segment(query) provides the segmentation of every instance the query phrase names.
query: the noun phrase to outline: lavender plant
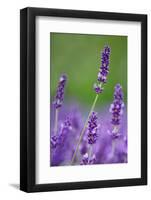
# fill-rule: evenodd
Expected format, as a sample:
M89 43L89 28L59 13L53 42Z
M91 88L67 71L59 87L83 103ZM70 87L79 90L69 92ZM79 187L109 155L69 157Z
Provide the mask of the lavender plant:
M93 111L89 119L88 124L88 131L87 138L89 146L89 151L87 154L86 152L84 156L83 156L81 164L94 164L95 162L95 154L93 154L93 157L92 154L93 149L92 149L94 144L96 143L98 135L97 134L98 125L97 124L97 114L94 112ZM92 156L92 158L90 157Z
M115 138L119 137L120 135L119 131L121 119L121 117L123 114L124 105L123 98L123 93L122 88L120 84L117 84L115 87L114 95L114 99L112 105L111 103L110 110L109 110L112 114L112 118L111 123L113 126L112 137Z
M109 72L109 63L110 51L110 47L106 46L105 48L104 46L104 49L101 55L102 56L101 59L101 64L98 75L98 82L94 84L94 89L97 94L102 93L103 89L102 85L107 82L107 76Z
M56 95L55 99L53 103L55 107L55 120L54 133L57 134L58 122L58 115L59 109L62 105L64 97L64 90L67 79L67 76L65 75L61 75L59 81L56 93Z
M89 119L88 124L88 143L91 145L95 144L97 139L97 126L98 128L97 123L97 114L94 112L93 111Z
M83 128L80 135L77 145L72 158L71 163L72 164L73 164L80 144L86 129L89 118L94 109L100 93L102 93L103 89L102 85L106 83L107 81L107 76L109 72L109 63L110 51L110 47L106 46L105 45L104 49L101 54L101 65L99 71L97 80L98 82L94 84L94 89L96 93L96 95L93 103L87 118Z
M65 121L63 123L62 120L59 124L59 129L57 137L56 135L55 135L51 137L51 151L52 149L51 156L51 162L52 166L56 166L58 165L65 160L66 160L67 153L66 149L68 146L71 139L70 135L69 135L72 131L72 123L70 117L66 117ZM66 151L66 154L63 154L61 153L65 151Z
M112 138L112 150L110 156L111 158L114 157L115 150L116 146L117 140L121 135L120 130L121 118L123 114L124 105L123 98L123 93L122 88L120 84L116 84L115 88L114 89L114 99L112 104L111 105L109 110L112 115L112 118L111 123L113 127L113 128L110 134Z

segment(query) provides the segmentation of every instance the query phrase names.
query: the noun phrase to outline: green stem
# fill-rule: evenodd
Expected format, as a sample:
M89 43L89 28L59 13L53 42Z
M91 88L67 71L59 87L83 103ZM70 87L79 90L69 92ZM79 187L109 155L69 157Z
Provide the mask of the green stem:
M89 118L92 112L93 111L96 104L97 100L99 96L99 94L96 94L96 96L93 103L90 111L86 120L83 128L80 134L80 135L76 148L71 161L71 165L72 165L75 159L77 152L79 148L79 146L83 137L85 130L86 129Z
M57 108L55 111L55 118L54 131L55 136L57 134L58 122L58 114L59 110Z

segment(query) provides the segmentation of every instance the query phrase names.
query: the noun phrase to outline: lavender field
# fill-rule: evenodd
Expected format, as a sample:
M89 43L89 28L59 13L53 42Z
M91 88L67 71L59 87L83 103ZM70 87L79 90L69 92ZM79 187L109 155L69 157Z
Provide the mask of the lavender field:
M93 56L95 53L100 56L96 57L97 67L95 62L94 66L90 65L92 58L89 62L89 57L83 55L83 59L77 61L77 66L82 62L81 67L74 68L75 74L73 72L72 62L69 68L65 68L67 58L63 57L65 51L57 54L56 47L64 48L66 51L66 46L59 45L55 39L56 35L51 34L51 39L53 42L51 48L51 66L55 65L56 67L51 69L51 76L56 78L51 83L50 121L50 166L82 165L103 164L127 163L128 142L127 123L127 71L125 71L127 67L127 54L125 54L124 44L127 48L126 38L110 36L102 37L97 37L93 36L95 46L93 46ZM82 44L86 51L91 38L82 36L79 44L70 41L71 33L64 38L71 43L74 52L74 48L78 51L77 46ZM62 60L62 67L57 67L57 62L58 62L57 58ZM122 49L117 49L119 45L124 50L121 52ZM86 65L89 69L84 73ZM121 61L125 60L123 66L121 65ZM63 37L60 33L57 37ZM71 52L68 57L73 56ZM119 62L114 60L119 58ZM76 77L78 69L79 75ZM100 44L96 42L101 41ZM115 58L112 56L116 55Z

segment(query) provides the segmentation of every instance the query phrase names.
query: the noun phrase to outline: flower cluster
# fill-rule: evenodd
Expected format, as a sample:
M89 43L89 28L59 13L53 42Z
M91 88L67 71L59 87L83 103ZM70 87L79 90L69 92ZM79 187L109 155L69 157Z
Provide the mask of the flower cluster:
M120 125L121 117L121 116L123 113L124 104L123 99L123 95L122 88L120 84L117 84L115 87L114 96L114 100L110 107L110 111L112 114L112 119L111 123L115 126L116 126Z
M116 163L125 163L127 159L127 119L126 112L124 112L120 125L120 135L121 135L118 139L118 144L115 152L114 157L110 158L109 155L111 151L112 142L112 138L108 133L109 130L111 134L113 127L110 121L110 114L108 111L108 106L102 111L100 110L97 114L97 125L101 121L101 125L97 127L97 135L98 135L96 143L92 144L92 145L88 143L88 134L87 130L81 143L79 148L80 150L75 160L74 165L88 165L93 164ZM74 105L68 106L60 110L58 125L58 134L53 138L58 137L57 144L54 149L51 140L51 147L50 152L51 156L50 163L51 166L60 166L69 165L74 151L76 142L79 137L80 132L82 127L84 123L84 120L82 116L82 111L81 107L74 109ZM71 126L67 127L65 125L69 119ZM91 151L92 156L89 155L91 145L93 149ZM76 123L74 124L75 121L79 121L78 127ZM53 126L52 128L51 139L53 136ZM67 117L66 114L64 114L67 113Z
M71 121L69 117L67 117L65 121L63 122L65 123L61 123L60 131L59 135L61 136L59 138L60 142L59 140L60 144L63 144L63 142L65 139L65 138L69 132L70 130L71 132L72 128Z
M91 165L89 164L95 164L96 160L96 157L94 153L92 157L92 158L89 159L88 153L86 153L85 155L84 153L82 160L81 165L89 165L87 164Z
M98 84L94 83L94 89L97 95L98 94L99 94L103 92L103 87L102 89L101 84Z
M70 141L71 137L70 133L72 133L72 122L69 117L66 117L64 121L59 121L59 126L57 135L55 135L51 136L51 165L53 166L57 166L65 160L66 160L66 156L71 152L67 153L67 147L68 149L70 145ZM66 152L66 154L63 153Z
M102 85L102 84L106 83L107 79L107 76L109 72L109 63L110 51L110 47L106 46L105 45L103 52L101 54L101 64L98 75L98 81L97 85L95 82L94 87L94 89L97 94L102 93L103 90Z
M102 83L106 83L107 76L109 72L109 63L110 49L107 45L105 48L104 46L104 52L103 50L102 55L101 59L102 59L100 70L98 74L98 81Z
M97 116L96 112L92 112L92 113L89 119L88 124L88 142L89 144L93 144L96 143L97 137L97 127L98 129L97 122Z
M64 88L67 80L67 76L66 75L62 75L59 80L58 86L55 99L53 103L54 104L56 109L60 108L62 106L64 95Z
M64 139L65 139L66 134L70 131L68 130L72 130L71 121L69 117L67 117L64 122L60 124L60 126L59 133L57 135L53 135L51 138L51 146L53 149L57 147L57 145L62 144Z
M57 147L58 141L58 137L55 135L53 135L50 140L51 144L51 148L53 149Z

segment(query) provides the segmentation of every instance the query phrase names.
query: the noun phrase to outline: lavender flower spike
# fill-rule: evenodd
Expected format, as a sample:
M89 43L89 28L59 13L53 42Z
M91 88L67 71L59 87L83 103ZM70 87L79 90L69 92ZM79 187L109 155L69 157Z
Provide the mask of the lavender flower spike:
M110 51L110 47L106 46L105 45L104 49L101 54L101 64L98 75L98 81L97 85L95 82L94 87L94 89L97 94L102 93L103 89L101 86L103 86L101 85L107 82L107 76L109 72L109 63Z
M94 110L96 103L100 93L102 93L103 90L102 85L102 84L106 83L106 79L109 71L109 64L110 48L107 46L105 46L103 51L102 54L102 61L99 73L98 74L98 81L97 85L95 82L94 87L94 89L96 93L96 95L92 105L90 111L86 120L83 128L80 134L80 136L75 150L71 161L71 163L72 165L74 161L80 144L82 139L85 132L86 127L87 129L87 124L89 120L89 118ZM95 138L96 137L92 138L93 141L93 138L95 142ZM90 136L91 138L91 135Z
M98 128L97 123L97 116L96 112L92 112L92 113L89 119L88 124L88 143L92 145L92 144L96 143L97 137L97 126Z
M120 134L117 134L119 130L119 126L121 121L121 116L123 113L124 104L123 99L123 93L122 88L120 84L117 84L115 87L114 95L114 99L113 102L110 107L110 111L112 114L112 118L111 123L112 123L114 127L113 132L112 130L113 135L117 135L116 136Z
M60 131L58 135L57 136L55 135L52 136L50 142L51 140L51 145L52 149L56 148L58 144L60 144L64 139L67 133L72 130L71 120L68 116L65 121L63 122L65 123L61 123L60 127Z
M64 97L64 90L67 79L67 76L65 75L61 75L59 81L58 85L55 99L53 103L55 106L55 118L54 129L54 133L57 134L58 120L58 111L59 109L62 105Z
M64 90L67 79L67 76L66 75L62 75L59 80L58 86L55 99L53 103L54 104L56 109L60 108L62 105L64 97Z

